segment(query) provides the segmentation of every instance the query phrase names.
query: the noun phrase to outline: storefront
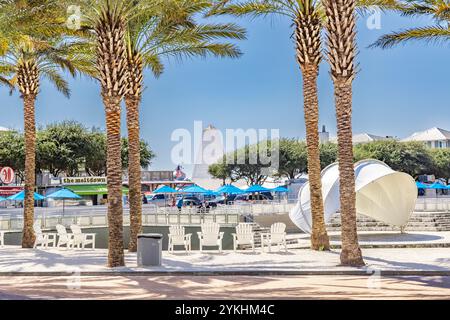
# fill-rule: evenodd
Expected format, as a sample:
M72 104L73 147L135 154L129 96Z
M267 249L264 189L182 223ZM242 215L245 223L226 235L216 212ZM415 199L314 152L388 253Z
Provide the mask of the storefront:
M85 185L69 185L65 187L87 200L91 200L93 205L103 205L107 203L107 195L108 193L107 184L95 185L83 184ZM128 189L123 186L122 191L125 199L128 194ZM123 200L126 201L126 199Z
M24 189L23 187L19 186L0 186L0 196L4 198L11 196L23 191Z
M60 181L53 181L52 185L53 184L51 192L53 192L57 189L62 188L66 188L70 190L78 195L82 197L86 205L103 205L107 203L107 196L108 192L107 183L107 177L63 177L58 179ZM123 187L123 191L124 203L126 203L128 194L128 188ZM50 190L47 189L47 194Z
M18 183L17 178L13 169L9 167L1 167L0 165L0 197L6 198L10 196L14 195L24 190L23 186L18 185Z

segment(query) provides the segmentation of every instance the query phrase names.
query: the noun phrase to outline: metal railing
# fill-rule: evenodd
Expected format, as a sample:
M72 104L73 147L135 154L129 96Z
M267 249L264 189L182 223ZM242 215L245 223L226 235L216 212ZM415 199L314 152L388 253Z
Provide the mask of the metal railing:
M450 197L440 196L438 197L419 197L416 202L415 211L420 212L450 212Z
M207 212L202 212L195 208L184 208L180 210L177 208L161 208L150 206L144 206L143 211L143 226L165 226L177 224L192 226L199 225L206 221L212 221L224 225L234 226L240 222L240 214L234 210L215 210ZM36 208L35 220L40 222L42 229L54 229L57 224L61 224L68 227L72 224L77 224L83 227L106 227L108 224L106 208L102 210L95 208L92 211L84 209L79 211L71 212L67 215L55 214L53 210L49 211L42 208ZM23 229L23 217L19 215L8 215L2 214L0 217L0 230L13 231L18 231ZM129 210L127 207L124 211L124 225L128 226L130 222Z
M271 215L286 214L295 206L296 201L274 202L248 203L237 203L230 205L220 205L215 208L206 209L190 208L189 207L180 209L176 207L158 207L154 205L143 205L143 225L148 226L163 226L176 224L187 225L199 225L205 221L212 221L226 225L234 225L238 224L243 216ZM72 207L62 215L61 208L35 208L35 214L36 220L40 221L43 228L49 229L54 228L58 224L69 226L72 224L77 224L84 227L104 227L108 225L106 207ZM419 197L417 200L415 210L417 212L450 212L450 197L439 197L435 198ZM0 209L0 230L21 230L23 227L22 209L3 209ZM129 207L124 207L124 225L129 225Z

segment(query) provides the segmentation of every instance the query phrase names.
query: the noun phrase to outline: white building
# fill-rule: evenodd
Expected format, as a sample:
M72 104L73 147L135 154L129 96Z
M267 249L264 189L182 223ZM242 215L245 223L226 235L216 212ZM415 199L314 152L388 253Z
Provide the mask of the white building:
M417 132L406 138L400 141L404 142L415 141L423 142L430 148L450 148L450 131L435 127L421 132Z
M213 178L208 171L209 165L216 163L224 157L224 148L222 138L222 134L218 129L211 125L207 126L209 127L203 129L203 130L199 147L196 151L196 156L191 180L195 183L207 189L216 189L222 185L222 180Z
M384 136L379 136L367 133L359 133L361 134L357 134L353 135L353 144L359 144L368 143L372 142L385 140L392 139L391 137ZM337 143L337 137L330 138L330 142Z
M319 132L319 139L320 143L328 143L330 140L330 133L326 131L326 126L324 125L321 132Z
M4 127L0 126L0 132L6 132L11 130Z

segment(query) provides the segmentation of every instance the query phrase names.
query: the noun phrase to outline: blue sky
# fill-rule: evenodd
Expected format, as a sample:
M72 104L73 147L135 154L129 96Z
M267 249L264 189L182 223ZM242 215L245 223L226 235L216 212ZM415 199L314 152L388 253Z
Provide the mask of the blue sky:
M281 137L304 137L304 126L302 106L301 74L295 60L289 20L282 18L248 20L236 20L248 30L248 40L239 43L245 56L237 60L212 58L188 60L183 62L168 61L165 72L160 79L155 79L147 72L146 87L142 107L142 137L148 141L158 156L150 169L173 169L175 165L170 161L170 152L175 143L170 141L171 132L179 127L193 130L194 120L203 121L204 125L212 124L221 130L243 128L280 129ZM368 30L365 20L361 19L358 25L358 35L360 71L354 86L354 133L365 132L380 135L389 135L404 137L414 132L436 126L450 129L450 90L448 52L448 46L427 46L423 44L413 44L388 50L366 48L383 33L425 22L384 14L381 21L382 30ZM69 101L44 81L37 104L37 124L42 125L63 120L77 120L88 126L105 127L103 110L97 82L86 79L70 80L72 87L72 96ZM334 136L336 124L333 99L333 88L329 77L327 64L323 62L319 80L319 88L321 115L320 123L325 125ZM9 98L6 88L0 88L0 126L23 130L21 99L16 94ZM124 135L127 128L123 125Z

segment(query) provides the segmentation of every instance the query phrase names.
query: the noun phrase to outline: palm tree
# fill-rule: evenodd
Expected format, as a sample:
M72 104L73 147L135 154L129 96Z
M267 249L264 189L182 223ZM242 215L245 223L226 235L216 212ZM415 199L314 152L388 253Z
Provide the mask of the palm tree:
M260 0L238 1L223 0L218 2L210 14L231 14L239 16L249 15L256 16L274 14L288 17L292 22L294 29L294 37L297 61L301 69L303 81L304 115L306 132L308 163L308 170L311 194L312 229L311 242L311 248L315 250L329 250L330 246L328 236L325 225L322 192L320 159L319 138L319 111L317 81L320 63L322 59L322 41L321 36L325 21L324 9L321 0ZM358 0L358 7L363 11L368 8L375 6L386 10L395 4L395 0Z
M323 17L320 0L252 0L240 2L222 1L212 10L211 14L231 14L239 16L248 15L256 16L273 14L287 16L292 22L297 61L303 77L304 117L305 121L308 159L308 169L311 193L312 230L311 241L311 248L315 250L329 250L330 246L329 239L325 225L322 192L320 159L319 140L319 111L317 81L320 63L322 59L322 47L321 34L323 27Z
M35 104L39 91L40 78L45 78L56 86L58 90L68 97L71 93L61 72L69 72L73 77L79 72L89 72L90 66L83 53L83 44L66 38L59 20L61 12L57 2L53 0L38 0L30 2L15 0L5 0L0 3L1 12L0 41L4 55L0 57L0 70L11 78L6 80L10 86L18 89L24 102L24 119L25 141L25 184L24 221L22 245L25 249L33 246L35 237L33 232L34 214L35 164L36 129L35 120ZM67 35L75 35L71 33Z
M13 75L9 83L17 88L20 93L23 100L24 110L25 152L25 189L24 212L24 223L22 245L25 249L33 246L34 242L34 234L33 230L34 216L34 199L33 194L35 190L35 172L36 140L35 109L35 103L39 92L40 78L45 78L49 81L54 84L56 88L66 96L70 97L70 92L68 84L60 71L67 71L74 77L77 73L77 63L84 64L74 53L78 48L78 44L74 43L66 42L62 39L37 39L23 35L20 41L9 44L9 48L6 55L0 58L0 66Z
M98 73L98 78L101 84L101 90L105 111L107 134L107 163L108 185L108 216L109 238L108 267L124 266L123 224L121 150L121 102L125 95L127 88L127 79L128 75L125 36L127 19L131 6L128 2L116 0L103 0L94 9L93 23L96 39L96 66Z
M397 45L413 41L423 41L427 43L435 43L439 44L444 43L450 40L450 0L411 0L409 1L399 1L398 6L396 9L401 15L411 17L421 17L430 18L435 21L435 25L420 27L415 27L385 35L376 41L372 46L376 46L385 49L393 47Z
M340 175L340 207L342 223L341 238L342 242L341 263L345 265L359 266L364 265L361 251L358 242L356 219L356 203L352 135L352 84L356 74L355 67L356 45L356 33L355 0L323 0L324 6L327 18L326 27L327 31L328 57L331 69L331 74L334 85L337 123L339 171Z
M239 57L241 53L234 44L214 42L218 39L245 39L245 31L233 24L197 24L194 16L202 13L211 6L211 1L174 0L166 1L165 5L152 11L148 10L145 15L137 17L128 22L126 37L127 43L128 89L125 99L127 114L127 121L129 148L129 169L130 215L130 236L129 251L137 251L137 235L142 231L142 204L141 183L139 111L142 96L144 76L143 72L145 68L149 68L155 76L159 76L164 70L162 58L167 57L183 58L197 56L205 57L209 54L220 57Z

